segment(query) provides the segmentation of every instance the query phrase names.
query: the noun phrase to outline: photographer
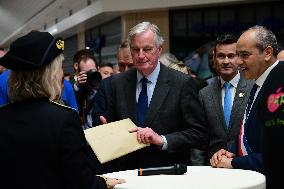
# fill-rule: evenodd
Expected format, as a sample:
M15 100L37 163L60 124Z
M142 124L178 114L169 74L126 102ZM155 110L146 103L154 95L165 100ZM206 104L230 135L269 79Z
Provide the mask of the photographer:
M93 103L94 97L97 91L97 89L102 78L99 72L97 72L97 67L96 60L94 56L87 53L85 54L81 54L81 55L78 59L78 73L76 76L76 80L74 85L74 89L77 103L80 117L82 122L82 125L84 129L88 128L92 126L92 119L91 115L93 110Z

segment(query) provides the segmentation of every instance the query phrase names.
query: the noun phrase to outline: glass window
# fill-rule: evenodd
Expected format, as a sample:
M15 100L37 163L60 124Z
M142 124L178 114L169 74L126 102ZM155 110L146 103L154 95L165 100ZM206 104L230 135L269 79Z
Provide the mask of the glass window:
M268 26L272 24L272 17L271 10L271 6L258 6L254 9L256 9L256 24L266 26L270 28L272 27Z
M188 15L188 35L193 37L194 36L202 36L203 25L202 24L202 12L200 11L195 11L193 12L189 12Z
M225 33L223 32L230 33L236 33L237 27L236 19L235 14L235 10L232 8L224 7L226 8L221 9L219 13L219 33Z
M217 10L213 9L215 10L209 10L204 12L204 32L205 36L215 35L217 34L219 29L218 28L218 14Z
M173 14L173 19L172 28L173 36L179 37L183 36L184 38L186 35L186 13L184 12L178 12Z

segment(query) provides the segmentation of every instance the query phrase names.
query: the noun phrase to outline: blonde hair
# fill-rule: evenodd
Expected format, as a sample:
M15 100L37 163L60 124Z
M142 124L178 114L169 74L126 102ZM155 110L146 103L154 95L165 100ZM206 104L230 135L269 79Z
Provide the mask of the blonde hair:
M174 54L168 53L163 53L159 58L160 62L167 66L168 66L172 63L177 64L179 63L179 61Z
M63 74L59 74L62 70L62 62L64 59L63 53L58 56L51 63L42 68L34 70L26 70L12 71L9 77L9 97L11 102L18 102L23 101L28 99L32 99L47 98L51 100L57 100L61 94L62 87L61 86L62 78L58 76Z
M180 61L181 62L175 63L170 63L168 66L168 67L176 70L186 74L189 74L189 72L188 68L184 63Z

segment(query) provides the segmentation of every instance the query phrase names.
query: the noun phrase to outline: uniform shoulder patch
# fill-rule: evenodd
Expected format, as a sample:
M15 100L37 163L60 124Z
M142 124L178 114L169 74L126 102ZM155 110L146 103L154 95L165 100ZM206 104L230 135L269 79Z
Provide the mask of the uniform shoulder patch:
M77 111L76 109L65 105L61 104L57 102L53 101L50 100L50 102L56 105L67 109L71 109Z

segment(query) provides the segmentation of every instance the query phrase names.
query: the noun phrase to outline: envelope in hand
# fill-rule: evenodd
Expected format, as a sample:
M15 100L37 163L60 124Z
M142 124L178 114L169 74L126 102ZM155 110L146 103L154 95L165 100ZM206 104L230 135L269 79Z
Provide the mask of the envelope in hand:
M120 157L127 154L148 146L150 144L139 144L137 140L136 133L129 133L128 130L136 126L129 118L125 119L119 121L113 122L88 129L85 130L85 136L87 141L93 150L97 157L100 162L103 163L107 162Z

